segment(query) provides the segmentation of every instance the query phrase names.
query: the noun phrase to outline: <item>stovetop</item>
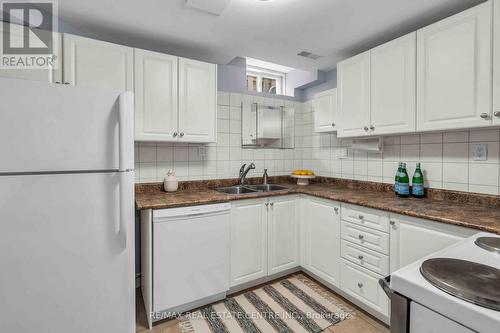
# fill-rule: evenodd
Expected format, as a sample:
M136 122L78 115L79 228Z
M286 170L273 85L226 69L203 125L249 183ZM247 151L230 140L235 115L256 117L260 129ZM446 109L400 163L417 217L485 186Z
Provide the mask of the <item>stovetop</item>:
M424 278L433 285L451 295L480 306L500 311L500 269L485 265L460 259L442 258L434 258L423 261L420 271Z
M422 305L475 331L482 332L493 332L497 333L500 326L500 311L468 301L453 295L457 289L470 290L478 290L477 286L482 279L477 280L468 287L468 282L449 281L443 278L441 287L437 287L424 277L420 270L425 261L431 259L452 259L466 261L500 270L500 253L492 252L481 247L476 244L476 239L483 237L491 237L498 238L498 235L487 233L479 233L454 245L415 262L392 273L390 285L394 291ZM455 268L457 273L463 273L465 268ZM450 288L450 291L444 291L444 285ZM482 295L488 294L482 291ZM436 272L436 276L441 276Z
M491 252L498 253L500 254L500 237L479 237L475 240L475 244L483 249L484 249Z

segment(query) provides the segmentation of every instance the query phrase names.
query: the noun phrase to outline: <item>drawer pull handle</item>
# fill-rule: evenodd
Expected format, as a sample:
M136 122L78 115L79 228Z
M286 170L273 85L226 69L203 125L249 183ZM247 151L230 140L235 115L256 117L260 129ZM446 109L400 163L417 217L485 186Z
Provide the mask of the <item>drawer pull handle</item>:
M358 237L361 241L362 240L364 239L364 235L359 234Z
M362 288L363 287L363 283L359 282L357 283L359 284L357 284L359 288Z
M364 256L362 255L358 255L359 260L363 260L364 258Z
M358 217L361 221L362 219L363 221L364 217L363 215L359 215Z

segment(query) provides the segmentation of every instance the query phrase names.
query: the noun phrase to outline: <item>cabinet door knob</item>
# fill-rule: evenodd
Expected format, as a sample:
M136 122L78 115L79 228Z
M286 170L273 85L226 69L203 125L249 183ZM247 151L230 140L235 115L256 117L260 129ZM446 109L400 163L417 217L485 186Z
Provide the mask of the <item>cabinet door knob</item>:
M372 130L372 132L375 128L372 124L370 127L370 130Z
M500 117L500 111L496 111L495 113L494 111L494 116L496 117Z
M359 233L358 237L361 241L362 240L364 239L364 235L360 234Z
M480 117L483 119L488 119L489 117L490 116L486 113L481 113Z
M272 203L271 201L270 206L273 207L274 205L273 201Z
M181 137L185 136L184 135L184 133L182 132L178 135Z
M369 129L366 125L364 128L364 131L368 131Z
M358 282L357 286L360 288L364 287L363 286L363 283L359 282Z
M394 220L390 220L390 225L394 226L396 223Z
M364 217L363 215L359 215L358 217L361 221L362 219L363 221Z
M334 207L334 211L337 215L339 211L339 208L338 207Z
M335 127L335 123L332 123L331 126L334 127Z
M266 207L270 206L269 205L269 203L265 203Z
M173 135L173 137L177 137L178 133L176 132L174 132Z
M358 255L358 259L361 260L365 259L364 258L364 256L362 255Z

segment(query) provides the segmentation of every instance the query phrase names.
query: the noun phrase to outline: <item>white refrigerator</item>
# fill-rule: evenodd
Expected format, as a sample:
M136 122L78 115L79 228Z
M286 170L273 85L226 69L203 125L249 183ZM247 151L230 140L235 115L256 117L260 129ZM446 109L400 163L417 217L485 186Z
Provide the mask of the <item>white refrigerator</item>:
M134 197L133 94L12 79L0 79L0 332L81 333L99 332L114 333L135 333L134 239Z

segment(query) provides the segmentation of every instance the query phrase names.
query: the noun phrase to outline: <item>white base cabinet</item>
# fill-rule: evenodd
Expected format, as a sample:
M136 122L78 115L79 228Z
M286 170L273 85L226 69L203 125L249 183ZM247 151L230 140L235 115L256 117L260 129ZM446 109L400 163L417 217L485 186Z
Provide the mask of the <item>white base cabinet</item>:
M391 218L390 242L391 246L390 257L390 268L391 272L403 267L430 254L445 248L477 233L477 231L457 226L393 214L392 213Z
M337 123L337 89L332 89L317 94L312 102L313 113L314 117L314 132L331 132L336 131Z
M335 286L340 286L339 262L340 254L340 204L330 201L307 197L304 206L305 211L303 215L304 220L302 222L305 242L304 247L305 261L303 265L306 269L320 277Z
M299 266L297 210L297 197L281 197L266 199L252 199L233 202L231 212L231 287L236 286Z

